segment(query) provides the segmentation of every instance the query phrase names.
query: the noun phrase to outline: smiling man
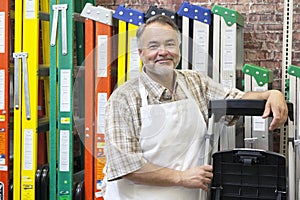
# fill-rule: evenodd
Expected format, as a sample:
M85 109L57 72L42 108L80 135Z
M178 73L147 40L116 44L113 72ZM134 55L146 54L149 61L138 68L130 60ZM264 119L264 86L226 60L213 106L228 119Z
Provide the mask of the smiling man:
M287 120L287 107L284 97L279 91L273 90L265 92L252 92L244 93L234 88L226 90L219 84L214 82L207 76L199 72L188 70L175 70L180 60L180 34L177 27L169 17L162 15L157 15L147 20L147 22L139 27L137 35L139 54L143 62L143 71L139 77L128 81L113 92L107 104L105 123L107 166L106 176L107 180L105 198L107 200L169 200L199 200L199 188L208 191L212 176L212 166L203 164L203 151L208 118L207 113L208 101L216 99L238 98L255 99L267 99L264 117L267 117L271 110L274 117L269 129L277 128Z

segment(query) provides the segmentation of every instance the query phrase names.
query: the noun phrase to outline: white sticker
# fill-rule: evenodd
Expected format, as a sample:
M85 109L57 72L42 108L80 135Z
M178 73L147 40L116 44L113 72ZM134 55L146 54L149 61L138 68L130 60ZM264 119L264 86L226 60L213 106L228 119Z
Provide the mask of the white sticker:
M24 170L32 170L33 168L33 130L31 129L25 129L24 132Z
M67 70L61 70L60 89L60 112L70 112L71 96L71 86L70 88L71 80L71 70L65 69Z
M35 16L35 0L26 0L26 6L25 4L26 10L25 18L30 19L34 18Z
M97 107L98 105L97 122L97 133L104 133L105 115L105 108L107 101L107 93L98 93L98 102Z
M97 190L101 190L102 188L102 181L97 181L96 186Z
M0 165L5 165L5 158L0 158Z
M4 110L5 108L5 70L0 70L0 110Z
M98 58L97 73L97 77L107 77L108 56L108 48L107 50L108 42L108 36L106 35L99 35L98 38L98 55L97 60Z
M0 171L7 171L8 169L8 167L6 166L0 166Z
M228 89L232 88L232 83L233 85L232 80L221 80L221 84L222 84L224 88L228 88Z
M140 70L140 59L137 46L137 39L136 37L132 37L131 39L130 37L130 69L129 76L131 80L133 78L139 76Z
M70 141L69 130L60 130L60 142L59 163L59 170L61 171L68 172L69 170L69 149Z
M263 119L262 117L258 116L254 116L253 119L253 131L266 131L266 127L267 119Z
M194 35L195 37L193 46L194 48L193 53L193 57L194 61L193 66L195 70L200 71L204 73L207 73L207 64L206 66L208 53L207 50L208 52L207 29L203 29L197 28Z
M100 191L101 192L95 192L95 197L98 198L102 197L103 195L104 194Z
M234 35L235 29L234 31L233 27L226 27L224 31L223 46L222 53L223 51L223 69L221 69L227 71L231 71L235 70L235 45L234 47L235 41L235 33Z
M0 12L0 53L5 53L5 12Z

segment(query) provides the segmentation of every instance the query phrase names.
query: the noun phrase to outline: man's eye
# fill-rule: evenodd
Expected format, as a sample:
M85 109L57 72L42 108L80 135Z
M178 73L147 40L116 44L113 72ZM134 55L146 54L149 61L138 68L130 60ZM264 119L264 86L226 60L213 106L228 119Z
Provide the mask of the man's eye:
M158 48L158 45L150 45L148 48L152 50L154 50Z
M167 43L166 46L171 47L175 46L175 43Z

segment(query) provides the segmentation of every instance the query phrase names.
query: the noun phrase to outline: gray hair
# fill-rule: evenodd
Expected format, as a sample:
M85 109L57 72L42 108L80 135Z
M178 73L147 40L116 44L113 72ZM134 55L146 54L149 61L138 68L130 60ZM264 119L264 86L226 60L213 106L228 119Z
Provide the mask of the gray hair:
M182 43L181 42L181 34L178 28L178 27L173 20L169 17L165 15L156 15L152 17L151 17L143 24L139 26L136 33L137 41L137 47L141 49L142 48L141 37L144 32L146 27L150 24L151 24L155 22L163 24L166 24L172 27L172 29L176 31L178 40L178 44Z

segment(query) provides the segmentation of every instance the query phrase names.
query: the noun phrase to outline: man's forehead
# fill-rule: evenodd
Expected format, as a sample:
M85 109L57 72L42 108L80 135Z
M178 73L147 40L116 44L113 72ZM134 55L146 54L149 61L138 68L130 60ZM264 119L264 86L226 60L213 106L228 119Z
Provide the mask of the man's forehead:
M172 31L176 32L175 31L170 25L165 23L154 22L150 24L148 24L145 28L145 30L157 30L155 31L159 30Z
M163 39L175 39L177 37L177 33L176 32L172 27L168 25L156 24L150 24L150 25L146 27L144 32L143 35L144 36L143 39L149 39L149 40L153 37ZM151 38L148 37L152 36L151 37Z

